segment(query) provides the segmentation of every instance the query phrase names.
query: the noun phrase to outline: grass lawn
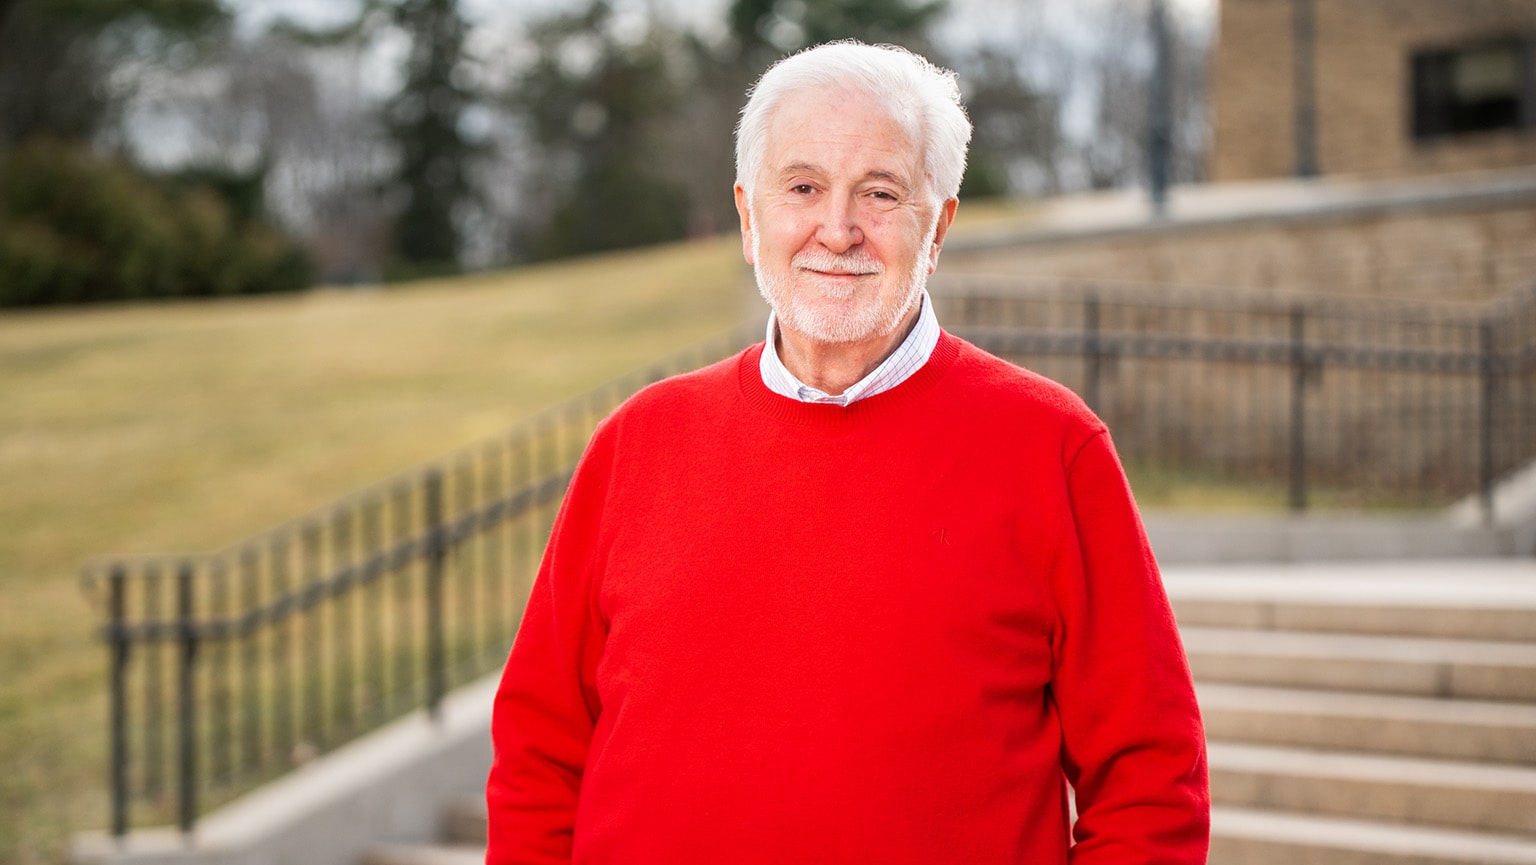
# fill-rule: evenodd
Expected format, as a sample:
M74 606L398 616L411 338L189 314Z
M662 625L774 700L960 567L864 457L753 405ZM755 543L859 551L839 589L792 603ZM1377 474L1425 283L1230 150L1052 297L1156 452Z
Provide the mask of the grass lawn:
M730 328L757 306L736 240L717 240L387 289L321 290L294 296L187 303L157 303L52 311L0 311L0 664L0 863L64 862L69 832L105 826L106 654L91 632L99 617L78 589L79 566L98 554L195 551L222 547L383 477L492 435L541 408Z

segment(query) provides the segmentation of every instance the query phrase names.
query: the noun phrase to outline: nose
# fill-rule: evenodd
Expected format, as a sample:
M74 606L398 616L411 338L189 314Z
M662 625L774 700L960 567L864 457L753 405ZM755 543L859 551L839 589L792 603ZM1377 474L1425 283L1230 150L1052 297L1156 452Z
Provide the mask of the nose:
M816 236L817 241L829 251L835 254L840 254L863 242L864 234L860 226L859 213L852 196L831 195L827 197L824 211L820 220Z

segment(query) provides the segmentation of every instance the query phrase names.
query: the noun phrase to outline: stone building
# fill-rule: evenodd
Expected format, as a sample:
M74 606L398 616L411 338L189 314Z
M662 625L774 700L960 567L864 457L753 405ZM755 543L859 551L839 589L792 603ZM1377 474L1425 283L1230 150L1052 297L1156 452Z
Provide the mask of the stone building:
M1222 0L1212 79L1214 138L1209 176L1216 182L1313 174L1387 177L1536 164L1536 0Z
M1536 0L1221 0L1209 96L1214 124L1210 182L1174 187L1165 212L1155 213L1144 190L1124 189L1016 203L992 224L950 238L934 293L980 291L1023 297L1017 319L1044 333L1033 356L1021 348L1015 359L1085 392L1111 425L1126 457L1216 468L1249 478L1281 474L1292 442L1305 441L1307 471L1353 493L1372 488L1469 489L1468 479L1500 476L1536 458L1536 202ZM1332 364L1314 370L1282 353L1263 361L1232 361L1220 355L1228 343L1328 344ZM983 328L1014 323L989 307L964 321ZM1453 370L1446 358L1475 350L1484 355ZM1314 96L1297 106L1298 82ZM1101 350L1112 336L1124 349Z
M1208 97L1213 121L1208 183L1174 188L1168 212L1153 219L1143 190L1123 190L1032 202L984 238L962 240L946 252L946 269L1045 280L1115 280L1142 284L1222 286L1255 296L1347 296L1399 301L1489 301L1536 280L1536 0L1221 0Z

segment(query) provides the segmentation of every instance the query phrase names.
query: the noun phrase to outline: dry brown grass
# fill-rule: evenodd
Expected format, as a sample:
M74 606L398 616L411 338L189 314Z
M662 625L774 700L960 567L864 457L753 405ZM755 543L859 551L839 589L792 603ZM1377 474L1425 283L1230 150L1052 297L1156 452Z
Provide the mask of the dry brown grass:
M320 290L297 296L0 314L0 673L0 862L64 862L68 832L105 825L105 652L91 634L97 618L77 586L78 566L91 555L219 548L397 471L496 433L537 410L726 329L740 320L753 303L736 241L720 239L458 279L371 290Z

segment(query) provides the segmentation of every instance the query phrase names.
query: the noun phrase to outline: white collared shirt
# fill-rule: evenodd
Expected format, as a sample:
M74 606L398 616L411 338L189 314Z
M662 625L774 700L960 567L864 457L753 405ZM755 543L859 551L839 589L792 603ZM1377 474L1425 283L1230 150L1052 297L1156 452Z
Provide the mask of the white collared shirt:
M918 319L911 331L896 349L870 373L839 395L832 395L799 381L784 365L776 350L776 315L771 313L767 324L766 343L760 358L760 373L765 385L774 392L800 402L846 406L856 401L894 388L920 369L929 359L940 337L940 330L928 293L924 290Z

